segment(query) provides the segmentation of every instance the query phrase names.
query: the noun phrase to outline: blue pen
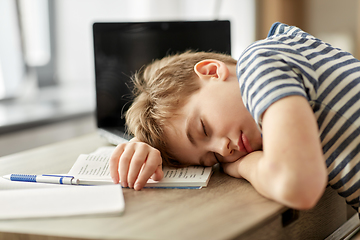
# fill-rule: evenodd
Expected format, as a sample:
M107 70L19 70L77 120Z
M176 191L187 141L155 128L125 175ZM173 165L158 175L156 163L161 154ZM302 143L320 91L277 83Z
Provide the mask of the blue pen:
M13 181L31 182L44 183L64 184L69 185L78 185L80 181L72 176L54 175L40 175L20 174L10 174L8 175L3 176L3 178Z

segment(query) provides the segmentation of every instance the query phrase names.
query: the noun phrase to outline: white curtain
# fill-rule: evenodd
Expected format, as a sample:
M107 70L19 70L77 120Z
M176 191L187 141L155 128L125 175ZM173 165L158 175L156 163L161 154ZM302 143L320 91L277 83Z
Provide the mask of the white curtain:
M0 99L11 98L18 95L20 91L22 82L24 81L25 68L21 45L20 36L19 23L17 14L17 10L15 0L1 0L0 3L0 73Z

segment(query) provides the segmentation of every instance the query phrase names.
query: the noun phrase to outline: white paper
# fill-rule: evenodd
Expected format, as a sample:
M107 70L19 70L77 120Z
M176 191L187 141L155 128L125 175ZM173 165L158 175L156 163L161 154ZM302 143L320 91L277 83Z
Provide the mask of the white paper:
M114 185L90 186L75 186L48 188L20 189L12 190L4 190L0 191L0 219L36 218L47 217L58 217L100 214L113 214L120 215L124 210L125 206L122 189L118 184Z

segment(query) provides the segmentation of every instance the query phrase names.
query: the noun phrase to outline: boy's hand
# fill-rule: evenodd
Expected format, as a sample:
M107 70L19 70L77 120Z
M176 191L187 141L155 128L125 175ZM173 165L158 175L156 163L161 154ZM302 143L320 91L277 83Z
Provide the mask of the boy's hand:
M250 153L242 157L236 161L235 162L227 163L221 163L222 169L223 167L224 172L233 177L238 178L244 178L249 181L250 181L251 177L250 178L251 174L253 174L256 167L260 159L263 155L263 151L259 150Z
M157 182L163 178L162 164L162 160L160 152L156 149L145 143L138 141L136 138L127 143L119 144L115 149L111 156L109 164L110 170L110 174L115 184L120 182L123 187L128 187L133 188L136 190L140 190L143 188L150 177Z

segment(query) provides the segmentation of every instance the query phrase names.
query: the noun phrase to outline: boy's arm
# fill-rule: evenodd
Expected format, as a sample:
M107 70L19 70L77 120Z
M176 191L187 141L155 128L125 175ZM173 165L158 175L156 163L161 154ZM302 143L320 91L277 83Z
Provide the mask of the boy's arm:
M263 115L263 122L262 126L263 134L263 151L255 152L251 153L234 163L224 165L224 171L235 177L243 177L249 181L259 193L267 197L290 207L298 209L308 209L314 206L318 201L324 192L327 182L327 171L318 134L318 128L313 112L306 99L300 96L291 96L282 99L276 102L269 107Z
M133 188L136 190L141 190L145 185L149 178L151 178L156 181L160 181L163 177L162 164L162 160L160 152L156 149L145 143L140 141L136 138L132 138L129 143L123 143L118 145L113 152L109 162L110 174L115 184L120 182L123 187L128 187Z

